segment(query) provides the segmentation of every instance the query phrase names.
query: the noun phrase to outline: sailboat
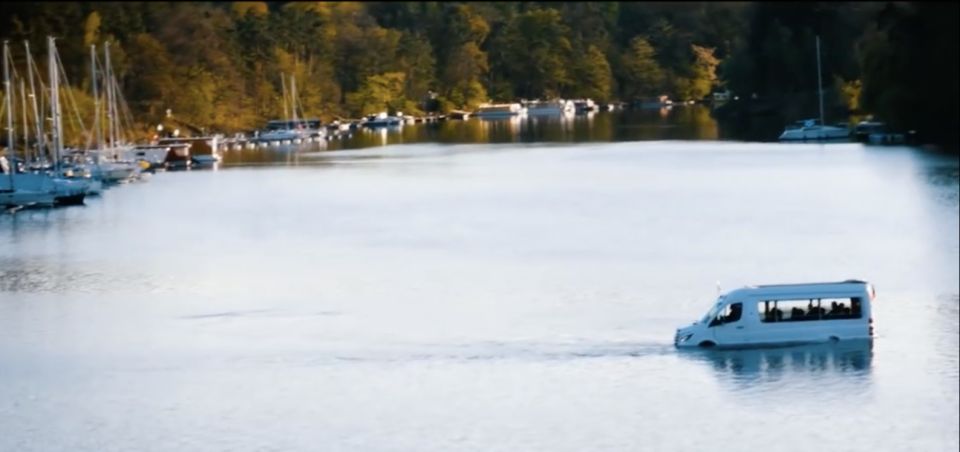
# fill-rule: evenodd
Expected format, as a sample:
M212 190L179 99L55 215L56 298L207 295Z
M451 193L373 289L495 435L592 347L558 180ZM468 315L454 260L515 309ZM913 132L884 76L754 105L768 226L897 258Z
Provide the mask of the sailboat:
M288 119L268 121L266 130L258 134L258 140L264 142L275 142L281 144L299 144L323 137L324 131L320 127L320 119L298 119L298 98L296 94L296 78L291 73L290 88L290 101L288 110L285 75L281 73L281 81L283 92L284 114L288 116Z
M15 142L12 120L14 114L13 109L11 86L9 73L8 42L4 41L3 63L4 71L4 108L6 119L7 138L6 156L0 157L0 170L5 175L0 181L0 206L7 207L18 207L34 205L53 206L55 197L51 186L46 190L29 189L16 182L16 158L12 148Z
M56 205L82 204L86 193L86 186L81 183L66 180L44 172L18 172L18 166L13 147L16 142L12 120L14 116L12 100L14 96L11 83L9 65L10 61L8 41L4 41L3 55L6 121L7 129L7 157L0 159L0 166L5 174L0 180L0 206L17 208L33 206L49 207ZM55 77L55 69L51 69L51 108L54 131L51 138L58 147L62 141L60 130L60 114ZM49 37L48 42L53 49L53 38Z
M822 80L820 53L820 40L818 35L816 38L817 60L818 89L819 97L819 122L815 119L808 119L800 121L788 126L779 137L779 141L813 141L846 140L850 138L850 132L847 128L825 125L824 122L824 114Z
M129 158L133 147L127 144L120 126L120 113L119 102L121 94L112 70L109 47L111 43L107 42L104 45L105 69L102 78L105 89L107 122L105 125L107 129L107 147L92 151L96 165L97 175L106 183L120 183L129 181L139 176L140 172L140 166ZM104 143L101 133L99 122L99 108L97 108L95 124L98 143L102 147ZM92 64L96 65L95 56L92 56ZM97 80L94 76L93 83L95 89ZM97 99L96 107L99 107L99 99Z

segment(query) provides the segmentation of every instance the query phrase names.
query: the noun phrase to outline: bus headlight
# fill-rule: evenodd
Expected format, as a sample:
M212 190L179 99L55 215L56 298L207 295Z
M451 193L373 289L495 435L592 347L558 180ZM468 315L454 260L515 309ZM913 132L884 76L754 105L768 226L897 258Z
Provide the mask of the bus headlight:
M688 341L692 338L693 334L694 333L689 333L678 337L677 342L678 344L687 342Z

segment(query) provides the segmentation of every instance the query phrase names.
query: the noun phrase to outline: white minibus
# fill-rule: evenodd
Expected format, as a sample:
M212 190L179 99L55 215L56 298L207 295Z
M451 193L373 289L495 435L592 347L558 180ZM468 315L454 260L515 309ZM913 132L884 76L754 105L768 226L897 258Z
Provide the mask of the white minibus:
M702 319L686 327L678 328L674 340L676 347L728 347L786 345L853 339L868 339L873 337L873 320L871 314L871 303L875 297L875 290L870 283L858 280L848 280L843 282L764 285L744 287L720 296L714 305Z

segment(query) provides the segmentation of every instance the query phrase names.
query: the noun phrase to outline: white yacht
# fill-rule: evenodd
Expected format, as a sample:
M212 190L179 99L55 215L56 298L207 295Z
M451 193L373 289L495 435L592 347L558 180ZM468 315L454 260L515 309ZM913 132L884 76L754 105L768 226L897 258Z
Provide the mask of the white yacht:
M544 115L565 115L572 114L576 111L576 107L572 101L560 99L545 101L536 100L527 102L524 105L529 116Z
M398 112L396 116L389 116L385 111L377 114L369 115L365 118L363 125L370 127L400 126L404 124L404 122L402 114Z
M787 126L778 139L784 141L818 141L841 140L846 140L850 138L851 134L849 129L835 126L823 125L816 119L806 119L808 120L798 121L792 125Z
M478 110L473 113L473 116L480 118L503 118L523 115L527 111L518 103L502 103L498 104L486 103L479 105Z
M815 141L848 140L851 136L850 130L844 127L830 126L824 124L824 110L823 101L822 78L820 67L820 40L818 35L816 39L817 61L818 89L819 97L819 110L820 114L819 121L812 119L800 121L792 125L788 125L779 137L779 141Z

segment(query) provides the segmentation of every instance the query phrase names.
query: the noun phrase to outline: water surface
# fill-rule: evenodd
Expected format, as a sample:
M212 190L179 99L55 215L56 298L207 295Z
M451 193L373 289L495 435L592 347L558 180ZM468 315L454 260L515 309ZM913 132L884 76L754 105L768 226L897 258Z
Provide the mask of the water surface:
M806 450L956 450L958 446L958 161L907 148L700 141L528 142L522 139L483 144L418 143L285 154L252 163L240 157L219 171L163 172L144 182L115 187L81 207L0 214L0 450L37 451L369 450L373 451ZM862 278L877 286L875 341L728 352L676 351L671 342L675 328L702 316L718 293L746 284L836 280Z

